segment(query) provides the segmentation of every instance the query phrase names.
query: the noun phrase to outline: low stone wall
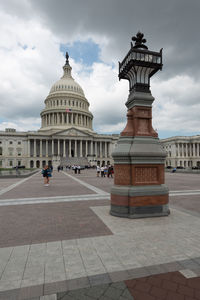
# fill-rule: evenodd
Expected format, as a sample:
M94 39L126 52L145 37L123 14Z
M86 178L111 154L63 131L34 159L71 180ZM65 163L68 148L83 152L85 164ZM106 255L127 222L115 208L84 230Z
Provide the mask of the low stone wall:
M31 171L26 170L28 171L26 172L22 172L18 171L18 172L15 170L11 170L13 171L12 173L8 174L1 172L0 173L0 178L25 178L30 176L38 172L40 170L38 169Z
M200 174L200 170L195 170L188 168L184 169L176 169L176 173L185 173L196 174ZM171 169L165 169L165 172L168 172L172 173L173 168Z

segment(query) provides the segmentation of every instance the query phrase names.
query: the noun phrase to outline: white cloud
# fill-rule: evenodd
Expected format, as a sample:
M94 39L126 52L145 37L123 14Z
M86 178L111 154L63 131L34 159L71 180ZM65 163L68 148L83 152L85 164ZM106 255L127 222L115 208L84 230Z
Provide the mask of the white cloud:
M200 108L199 96L200 92L200 86L198 82L191 78L186 75L181 76L176 76L162 82L157 80L153 82L152 87L153 94L155 98L153 109L153 113L154 127L160 130L165 130L185 132L195 132L199 130L200 126L199 112Z
M0 129L7 127L14 127L18 130L35 130L40 128L40 119L39 115L44 106L44 101L53 83L62 76L62 67L65 59L59 49L61 43L65 44L79 39L83 41L92 38L101 48L100 56L102 63L95 63L89 68L82 63L78 63L70 59L75 80L81 85L90 104L90 109L94 116L94 129L98 132L121 132L126 124L126 109L125 104L128 94L128 82L123 80L119 82L118 77L117 60L122 60L129 49L129 43L132 33L132 28L138 29L127 21L132 12L127 10L132 7L132 1L128 1L124 8L127 18L120 19L122 9L120 0L112 12L108 11L100 16L94 16L95 7L90 7L87 17L81 10L77 11L73 9L61 12L62 7L50 1L46 8L45 2L23 0L23 5L14 5L14 1L7 0L0 13L0 59L1 63L0 80L0 96L1 118ZM166 43L164 54L165 58L163 73L158 73L152 81L152 93L155 98L153 109L153 125L159 130L166 130L186 132L190 133L198 130L200 126L199 115L199 102L200 86L198 77L191 77L191 72L187 73L188 69L198 60L194 57L195 51L190 53L190 49L197 49L197 47L185 47L183 52L174 54L180 41L180 35L173 34L170 29L171 19L167 19L167 29L164 35L159 34L151 40L157 45L163 46L164 39ZM153 32L157 31L159 19L155 26L149 23L149 36L153 36ZM82 18L74 18L75 13L81 13ZM79 3L83 10L87 10L84 4ZM169 78L164 75L173 73L173 77ZM180 32L185 34L185 30L181 28ZM169 10L171 14L173 5L171 5ZM140 12L147 13L140 7ZM177 65L181 58L181 66ZM95 3L100 10L100 4ZM62 17L57 20L59 13ZM169 43L167 37L172 38ZM68 6L74 7L71 2ZM174 39L178 36L178 42ZM93 22L95 17L97 22Z

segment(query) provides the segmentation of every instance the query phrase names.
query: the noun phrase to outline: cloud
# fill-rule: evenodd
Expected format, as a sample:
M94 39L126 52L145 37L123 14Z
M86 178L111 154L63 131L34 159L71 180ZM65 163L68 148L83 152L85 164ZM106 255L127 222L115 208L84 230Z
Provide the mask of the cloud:
M161 82L156 80L153 85L152 89L155 100L153 108L153 116L154 124L155 128L162 130L178 131L183 132L196 132L200 126L199 112L200 108L200 104L198 96L200 92L200 87L195 80L188 76L184 75L182 76L176 76L167 80Z
M90 109L94 116L94 130L100 132L119 132L124 128L126 121L126 110L125 103L128 96L128 81L118 81L118 69L117 62L122 60L130 48L131 37L139 30L144 31L149 49L159 51L163 46L163 71L156 74L152 80L152 93L156 100L153 107L154 126L160 130L176 129L185 132L191 133L199 127L198 104L200 80L200 69L198 63L200 59L200 43L198 38L200 1L170 0L166 2L156 0L128 0L124 1L116 0L104 0L66 1L62 0L58 3L52 0L23 0L19 2L12 0L0 2L0 36L0 58L1 62L0 81L0 97L1 117L4 122L0 127L11 124L21 130L26 130L39 127L39 115L44 106L44 101L53 83L62 76L62 66L65 60L60 50L61 45L71 44L71 49L78 44L86 45L91 40L91 47L95 44L98 50L95 59L91 59L90 64L74 56L70 60L73 70L74 78L83 88L90 105ZM21 120L27 120L26 125Z

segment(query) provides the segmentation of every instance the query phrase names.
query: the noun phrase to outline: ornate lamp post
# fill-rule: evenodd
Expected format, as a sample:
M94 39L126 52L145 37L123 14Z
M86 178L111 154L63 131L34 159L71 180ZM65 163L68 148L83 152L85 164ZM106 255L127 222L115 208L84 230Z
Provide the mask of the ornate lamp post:
M158 135L152 127L152 104L154 100L150 90L150 77L154 75L157 71L162 69L162 48L159 52L149 51L146 45L143 44L147 41L143 37L142 33L138 32L136 36L131 39L136 42L134 46L131 41L131 49L119 65L119 79L125 79L129 80L130 91L126 105L128 109L127 116L127 124L125 128L121 133L116 148L112 154L114 161L115 174L114 185L111 190L111 208L110 213L116 216L133 218L137 218L159 216L165 216L169 214L168 201L168 189L165 184L164 173L164 167L166 154L158 138Z

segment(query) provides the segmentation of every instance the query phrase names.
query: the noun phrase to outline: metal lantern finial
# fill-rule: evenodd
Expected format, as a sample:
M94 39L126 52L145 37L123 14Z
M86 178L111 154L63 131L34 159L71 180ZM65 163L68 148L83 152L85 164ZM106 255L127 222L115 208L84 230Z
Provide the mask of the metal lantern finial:
M147 49L149 48L145 45L143 44L146 43L146 39L142 38L144 37L144 34L139 31L137 32L139 33L135 34L137 35L132 37L132 41L135 41L135 46L134 44L133 48L142 48Z

